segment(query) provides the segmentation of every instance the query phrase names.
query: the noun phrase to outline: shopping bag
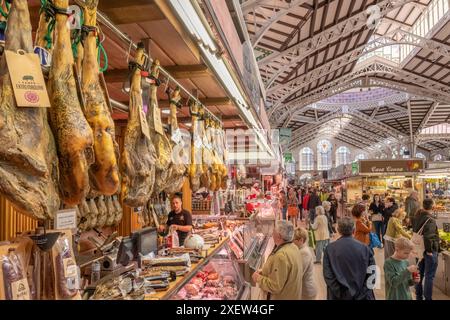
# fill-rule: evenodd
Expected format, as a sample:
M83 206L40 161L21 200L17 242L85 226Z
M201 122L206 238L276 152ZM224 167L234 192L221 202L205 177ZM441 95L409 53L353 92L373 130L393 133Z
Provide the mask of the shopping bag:
M375 232L370 232L369 236L370 238L370 245L369 243L370 248L382 248L381 242L377 234L373 233Z
M424 224L421 227L417 233L415 231L413 234L411 240L414 244L415 248L414 248L413 252L419 260L419 261L423 259L423 254L425 250L425 248L423 236L423 231L425 226L429 221L432 218L428 218Z
M289 217L296 217L298 214L298 207L293 205L290 205L287 212Z

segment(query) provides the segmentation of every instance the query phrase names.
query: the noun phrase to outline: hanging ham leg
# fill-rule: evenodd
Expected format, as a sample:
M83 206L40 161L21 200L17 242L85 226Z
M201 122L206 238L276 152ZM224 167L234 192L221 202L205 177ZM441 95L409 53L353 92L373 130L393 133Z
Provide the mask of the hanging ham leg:
M84 42L84 57L82 65L82 90L85 101L85 115L88 122L93 131L94 143L95 163L89 168L90 181L91 187L96 190L105 195L112 195L117 191L119 184L119 176L117 160L119 154L118 145L115 140L115 135L114 124L99 81L99 68L97 60L97 55L96 34L90 31ZM85 2L84 13L85 25L89 27L96 27L96 15L98 0L89 0Z
M190 186L193 192L199 191L200 187L200 178L203 173L202 158L202 137L200 129L199 118L199 108L196 102L194 100L191 105L192 115L192 132L190 168L189 170L190 182Z
M70 206L78 204L86 195L89 189L89 181L88 170L93 161L93 136L92 131L80 107L73 69L74 64L69 31L67 27L67 15L56 13L55 43L48 84L50 100L52 105L50 109L51 123L57 143L61 174L60 185L64 203ZM68 6L68 0L55 0L54 5L65 10Z
M172 160L171 164L169 168L169 175L167 179L166 184L164 191L169 194L180 191L183 185L185 176L187 169L186 163L183 162L186 161L185 153L186 151L180 137L180 142L176 143L173 141L171 136L172 154ZM180 89L176 88L170 96L170 114L169 118L170 132L173 136L178 131L179 131L177 119L177 104L181 101Z
M3 55L0 69L4 75L2 81L2 92L0 108L0 193L6 196L16 207L32 216L40 219L53 218L55 212L59 209L60 201L58 193L58 161L54 139L47 121L47 108L27 108L17 107L9 75L7 71L5 56ZM17 0L12 3L7 24L5 49L16 52L19 48L28 53L33 52L30 18L27 0Z
M155 173L155 181L153 193L157 195L162 192L166 183L169 172L169 168L171 161L171 156L172 148L169 140L166 135L158 133L155 129L154 120L154 114L157 113L161 114L158 104L157 91L158 87L156 83L150 84L149 105L147 115L147 119L153 144L156 152ZM160 64L158 60L155 60L152 65L151 70L151 74L155 80L159 75L159 68Z
M129 117L124 139L124 148L121 159L122 185L121 191L124 203L131 207L137 207L144 206L151 196L155 179L155 167L154 148L149 136L143 133L149 128L143 111L143 104L141 92L141 76L140 71L137 67L132 76L130 91ZM136 63L143 66L144 58L144 54L143 45L139 43L139 47L136 53Z

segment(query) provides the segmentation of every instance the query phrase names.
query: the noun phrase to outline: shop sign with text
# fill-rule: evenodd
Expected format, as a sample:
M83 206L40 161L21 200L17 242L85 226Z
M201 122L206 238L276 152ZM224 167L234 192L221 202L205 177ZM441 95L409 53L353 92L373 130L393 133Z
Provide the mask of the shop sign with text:
M362 174L395 174L414 173L418 173L423 171L424 167L424 160L388 160L390 161L382 160L360 160L359 165L359 172Z

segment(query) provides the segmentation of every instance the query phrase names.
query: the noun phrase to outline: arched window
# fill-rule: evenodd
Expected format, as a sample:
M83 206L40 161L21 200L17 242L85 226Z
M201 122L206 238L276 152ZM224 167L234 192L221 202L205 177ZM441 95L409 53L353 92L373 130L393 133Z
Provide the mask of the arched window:
M421 158L426 159L426 157L423 153L419 152L416 153L416 158Z
M443 156L440 154L436 154L435 156L434 154L433 161L443 161Z
M336 152L336 166L344 165L349 163L351 162L350 157L350 151L348 147L342 146L338 148Z
M304 147L300 152L300 170L302 171L313 170L314 168L314 154L312 149L308 147Z
M359 160L363 160L367 158L366 157L365 154L361 153L357 155L356 154L355 161L355 162Z
M318 154L318 170L327 170L331 169L332 165L332 156L331 158L332 150L332 146L329 140L322 140L320 141L319 141L317 146Z

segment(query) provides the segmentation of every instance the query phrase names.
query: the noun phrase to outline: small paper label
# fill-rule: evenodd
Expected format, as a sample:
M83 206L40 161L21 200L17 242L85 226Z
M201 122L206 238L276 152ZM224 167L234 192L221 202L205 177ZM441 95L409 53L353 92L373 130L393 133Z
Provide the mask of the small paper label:
M140 120L141 130L144 135L150 140L151 139L150 134L148 123L147 123L145 115L143 111L144 110L140 110L139 114Z
M29 287L26 279L22 279L11 283L12 295L13 300L30 300L30 296Z
M157 107L156 106L153 110L154 127L156 132L162 135L164 135L164 132L161 119L161 112L159 108Z
M77 216L76 209L67 209L65 210L59 210L56 215L55 225L55 229L59 230L70 229L76 229L77 227Z
M179 128L178 128L172 133L171 140L176 144L178 144L181 140L181 132Z
M77 266L73 260L72 258L65 258L67 259L63 259L64 268L64 272L65 278L68 278L77 277Z
M27 53L21 50L17 53L6 49L5 55L17 106L20 107L50 107L50 103L44 79L41 68L40 60L39 56L34 53Z

